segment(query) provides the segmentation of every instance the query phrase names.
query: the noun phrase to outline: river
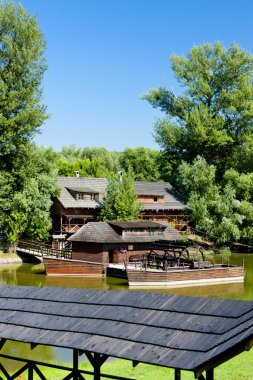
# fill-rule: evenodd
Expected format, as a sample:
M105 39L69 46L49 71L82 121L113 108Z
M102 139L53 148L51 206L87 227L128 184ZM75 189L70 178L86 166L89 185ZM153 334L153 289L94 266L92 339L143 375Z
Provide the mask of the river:
M134 289L129 289L124 280L103 278L66 277L56 276L46 276L44 269L43 264L32 264L4 265L0 267L0 284L5 285L20 286L24 285L35 286L56 286L91 289L118 290L143 291L168 293L180 295L196 296L201 297L216 297L230 299L253 300L253 254L233 254L232 260L244 260L245 272L245 276L244 283L238 284L226 284L178 288ZM57 361L70 362L72 353L68 350L64 349L55 349L51 347L36 347L31 353L30 346L26 344L7 342L1 352L26 358L31 357L40 361L42 356L45 361ZM9 368L15 369L18 367L17 363L12 363L5 361L4 365Z

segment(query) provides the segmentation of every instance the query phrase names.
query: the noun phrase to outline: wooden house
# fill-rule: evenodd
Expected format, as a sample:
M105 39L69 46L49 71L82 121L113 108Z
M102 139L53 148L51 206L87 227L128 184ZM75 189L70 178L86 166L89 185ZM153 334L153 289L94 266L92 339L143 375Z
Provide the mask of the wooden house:
M53 234L65 234L69 235L74 233L85 224L89 222L98 220L98 216L103 205L103 198L108 184L108 180L104 178L66 177L58 177L58 183L61 190L59 197L54 198L51 212L53 221ZM176 229L181 230L185 229L187 224L183 217L187 208L173 188L168 182L155 182L135 181L135 188L139 201L142 205L142 210L140 219L158 222L170 222Z
M130 221L126 222L90 222L81 227L76 233L70 236L68 240L72 242L72 259L93 262L102 262L106 266L110 263L122 263L127 258L131 256L140 256L148 252L151 244L160 240L170 242L180 241L184 239L180 233L168 224L163 224L150 221Z

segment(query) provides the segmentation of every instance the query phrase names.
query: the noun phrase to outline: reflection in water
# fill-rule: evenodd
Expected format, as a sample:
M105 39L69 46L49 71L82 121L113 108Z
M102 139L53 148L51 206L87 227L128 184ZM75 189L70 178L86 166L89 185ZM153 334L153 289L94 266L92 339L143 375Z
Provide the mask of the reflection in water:
M244 259L245 269L245 277L244 284L231 284L200 286L177 288L160 288L152 289L148 288L136 289L130 289L124 280L109 278L87 277L46 276L44 269L43 264L25 264L13 266L7 265L0 267L0 284L16 286L22 285L35 286L57 286L77 288L113 290L126 290L137 291L160 292L182 295L217 298L215 297L234 299L249 300L253 300L253 254L238 254L233 256L233 260L239 260ZM27 358L31 357L35 360L52 361L62 361L66 362L71 361L72 354L70 350L39 346L31 351L29 344L7 342L4 348L3 353L15 356L19 356ZM13 370L18 368L22 365L16 363ZM10 368L10 362L7 367Z

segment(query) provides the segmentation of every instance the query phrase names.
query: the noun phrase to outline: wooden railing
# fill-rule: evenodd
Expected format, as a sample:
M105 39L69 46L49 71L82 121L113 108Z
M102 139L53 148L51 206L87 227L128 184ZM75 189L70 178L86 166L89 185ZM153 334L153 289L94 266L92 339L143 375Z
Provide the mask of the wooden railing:
M29 240L25 240L19 239L17 243L17 245L16 249L23 252L36 256L52 256L62 258L71 259L72 257L72 250L70 249L64 249L60 250L52 248L49 244L47 244L35 241Z
M62 232L73 233L77 232L84 224L62 224Z
M82 353L74 348L73 353L73 362L72 366L66 366L55 364L42 362L29 359L25 359L4 354L0 354L0 358L11 360L13 360L16 362L25 363L19 370L14 373L10 374L0 361L0 379L4 380L1 375L5 376L5 380L12 379L19 379L23 378L21 374L27 375L29 380L37 379L38 378L42 380L51 380L53 376L47 377L43 374L44 367L59 370L59 375L58 379L84 379L83 374L91 375L95 379L99 379L104 378L118 380L135 380L132 378L123 377L114 375L104 374L97 370L96 366L94 365L93 371L83 370L79 368L78 357ZM66 371L65 374L60 375L64 371Z

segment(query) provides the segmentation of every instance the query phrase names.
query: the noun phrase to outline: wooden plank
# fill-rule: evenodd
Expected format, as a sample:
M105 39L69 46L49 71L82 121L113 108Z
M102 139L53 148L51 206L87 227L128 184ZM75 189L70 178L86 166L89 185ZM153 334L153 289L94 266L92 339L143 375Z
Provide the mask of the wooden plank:
M0 338L5 339L11 339L34 344L43 344L70 348L78 350L100 353L107 356L119 357L131 360L182 369L202 371L212 369L218 361L249 347L253 338L253 302L223 300L173 296L165 294L159 294L95 291L90 291L79 289L17 287L17 289L3 286L0 290Z

